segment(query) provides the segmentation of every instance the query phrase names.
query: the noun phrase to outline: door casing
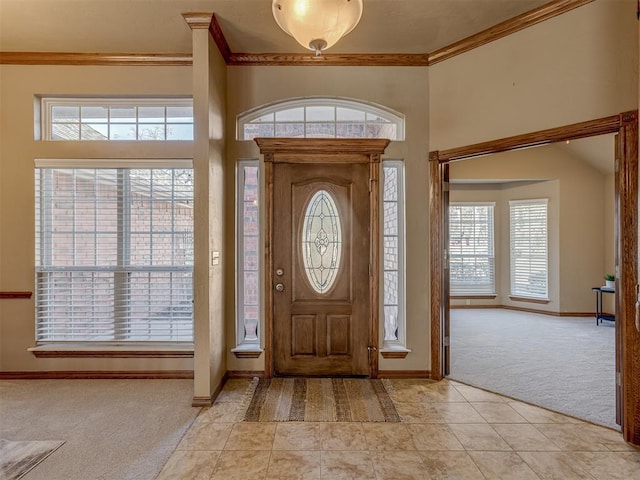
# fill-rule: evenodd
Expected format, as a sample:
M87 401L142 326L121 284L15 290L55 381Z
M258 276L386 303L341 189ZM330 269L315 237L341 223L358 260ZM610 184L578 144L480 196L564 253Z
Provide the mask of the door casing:
M636 445L640 445L640 331L636 330L635 322L638 279L638 212L639 208L638 141L638 111L634 110L616 115L559 127L441 151L433 151L429 153L430 171L429 181L430 221L431 335L431 377L437 380L442 379L446 373L444 333L448 331L449 306L449 293L444 284L448 279L445 270L445 229L448 212L444 208L447 203L445 193L446 166L451 162L502 152L576 139L614 133L618 134L617 145L615 199L616 210L614 219L615 229L616 264L619 268L616 292L616 364L620 380L618 390L623 397L618 399L620 407L622 432L625 440Z
M274 266L273 262L274 234L273 224L274 214L274 192L273 185L275 164L280 163L311 164L326 164L329 169L332 164L365 163L369 165L370 239L370 277L369 300L371 308L369 331L369 378L376 378L378 374L379 310L380 260L380 209L379 205L380 193L379 177L381 156L389 143L389 139L335 139L255 138L264 160L265 194L265 235L264 292L265 314L264 334L265 376L274 377L273 338L274 306L273 290Z

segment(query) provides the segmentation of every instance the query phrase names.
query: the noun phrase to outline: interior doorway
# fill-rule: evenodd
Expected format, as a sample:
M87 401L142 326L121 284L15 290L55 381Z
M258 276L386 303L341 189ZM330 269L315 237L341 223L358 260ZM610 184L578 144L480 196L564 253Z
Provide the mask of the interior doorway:
M615 215L616 233L616 270L618 274L616 293L616 310L619 320L616 325L616 351L617 405L624 439L640 445L640 389L637 384L640 371L638 331L635 319L635 307L638 277L638 131L637 110L605 118L444 151L430 152L430 193L431 233L430 252L431 264L432 374L437 380L446 374L449 339L442 335L448 331L449 298L445 257L447 210L445 206L448 200L446 180L449 162L495 153L610 133L618 133L616 165L616 211Z

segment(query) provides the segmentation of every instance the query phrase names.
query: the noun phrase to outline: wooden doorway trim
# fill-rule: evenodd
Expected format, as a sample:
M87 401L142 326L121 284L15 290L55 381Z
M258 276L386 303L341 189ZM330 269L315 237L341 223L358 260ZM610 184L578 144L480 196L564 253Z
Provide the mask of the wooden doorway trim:
M617 329L617 353L621 365L622 401L622 431L625 440L636 445L640 445L640 335L635 325L636 286L638 281L638 110L608 117L441 151L429 152L430 245L431 341L431 377L438 380L444 377L444 346L443 335L445 312L449 310L449 298L444 289L445 270L444 247L445 232L444 189L444 166L451 162L492 154L570 140L607 134L619 134L618 180L616 185L617 195L616 199L617 213L615 221L619 233L616 240L616 263L619 267Z
M369 335L369 345L373 348L369 357L369 377L376 378L378 374L379 310L380 258L380 187L379 182L381 157L390 141L386 139L307 139L285 138L255 138L264 160L265 192L265 256L264 274L265 284L264 288L265 316L264 331L265 377L274 377L273 339L273 309L274 305L272 284L273 274L273 247L274 163L325 164L365 163L369 164L370 192L369 196L370 206L370 254L371 276L369 300L371 308Z

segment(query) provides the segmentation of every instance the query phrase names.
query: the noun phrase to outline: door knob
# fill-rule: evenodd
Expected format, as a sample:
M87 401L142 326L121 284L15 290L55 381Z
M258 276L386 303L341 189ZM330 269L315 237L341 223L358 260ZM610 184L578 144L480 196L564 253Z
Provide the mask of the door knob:
M279 283L275 285L275 290L279 292L281 292L285 290L285 288L284 284L280 283Z

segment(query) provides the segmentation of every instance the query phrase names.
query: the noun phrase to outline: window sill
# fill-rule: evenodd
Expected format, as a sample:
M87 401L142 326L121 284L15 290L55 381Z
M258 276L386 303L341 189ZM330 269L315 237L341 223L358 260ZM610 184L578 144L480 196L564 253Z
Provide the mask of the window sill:
M192 345L183 347L169 346L140 346L142 345L128 346L102 345L101 346L81 345L59 345L52 344L33 347L26 349L38 358L192 358L194 354Z
M513 301L524 302L542 304L546 304L550 303L550 299L537 298L527 297L511 296L510 294L509 299Z
M463 299L495 299L497 296L497 294L471 294L467 295L450 295L450 298L454 300Z
M410 352L411 354L411 350L401 346L385 346L380 351L381 356L386 359L405 359Z
M258 345L240 345L230 350L237 358L242 359L251 358L249 359L259 358L263 351L263 349Z

